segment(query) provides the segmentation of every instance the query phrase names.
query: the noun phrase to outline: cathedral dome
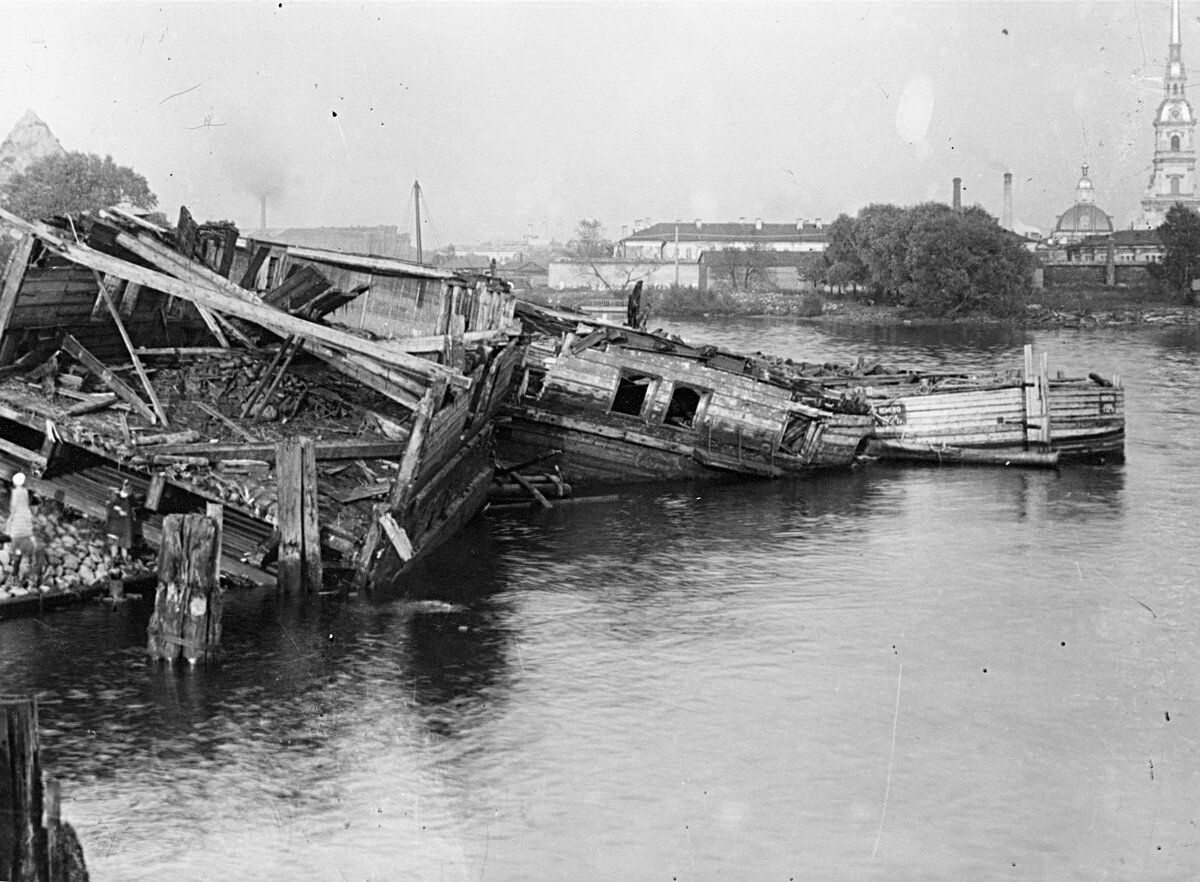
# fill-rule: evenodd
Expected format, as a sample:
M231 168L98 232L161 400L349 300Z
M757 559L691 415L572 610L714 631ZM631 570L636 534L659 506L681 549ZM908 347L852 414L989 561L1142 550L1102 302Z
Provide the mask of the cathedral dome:
M1094 186L1088 176L1088 165L1083 165L1082 176L1077 185L1075 204L1059 217L1055 229L1056 234L1081 237L1088 235L1111 233L1114 229L1111 219L1104 211L1094 204Z
M1070 208L1060 216L1055 228L1056 233L1088 235L1109 233L1113 232L1113 225L1111 219L1104 211L1094 204L1090 203L1078 203Z

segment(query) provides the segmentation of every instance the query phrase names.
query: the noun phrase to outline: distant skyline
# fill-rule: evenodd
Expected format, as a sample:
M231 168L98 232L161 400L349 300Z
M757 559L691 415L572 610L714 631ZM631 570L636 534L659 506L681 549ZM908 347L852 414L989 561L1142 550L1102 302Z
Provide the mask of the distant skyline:
M419 177L431 210L423 237L432 246L519 237L528 230L566 237L582 217L601 218L613 238L635 220L830 219L871 202L949 201L952 177L964 179L964 200L1000 214L1003 171L1014 173L1015 218L1046 231L1072 202L1081 164L1088 163L1100 205L1121 229L1136 220L1153 153L1152 116L1160 98L1170 30L1170 2L1029 3L551 4L164 4L5 5L0 43L0 136L32 107L68 149L107 154L145 174L169 217L184 203L198 217L258 226L260 192L269 191L268 223L277 227L392 223L411 231L410 184ZM1183 61L1200 72L1200 3L1183 3Z

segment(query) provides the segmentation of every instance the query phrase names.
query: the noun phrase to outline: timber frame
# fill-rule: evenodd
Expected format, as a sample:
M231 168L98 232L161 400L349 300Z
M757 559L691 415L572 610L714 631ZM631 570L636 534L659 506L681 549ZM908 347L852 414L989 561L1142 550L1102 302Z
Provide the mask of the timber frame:
M463 276L396 260L245 240L229 224L199 225L184 208L175 229L163 229L118 209L53 223L27 221L0 209L0 220L23 234L0 281L0 477L25 469L34 488L90 515L102 511L104 494L126 479L147 499L150 538L166 513L200 511L214 502L225 507L224 572L319 591L325 573L379 588L392 584L482 507L493 471L492 422L518 357L512 291L499 279ZM387 289L398 301L388 309L414 319L381 337L344 320L373 288ZM290 564L296 529L303 563L298 570ZM402 299L415 290L422 304ZM374 487L388 488L383 503Z

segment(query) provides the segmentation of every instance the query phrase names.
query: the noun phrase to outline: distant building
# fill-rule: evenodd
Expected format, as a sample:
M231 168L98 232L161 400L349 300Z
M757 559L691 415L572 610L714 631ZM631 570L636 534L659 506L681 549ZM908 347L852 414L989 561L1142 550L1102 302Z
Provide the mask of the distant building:
M824 252L828 239L826 229L820 222L799 220L794 223L765 223L758 218L754 223L705 223L700 220L692 222L659 223L636 231L617 242L616 255L623 258L638 259L697 261L705 251L732 249L808 252Z
M1141 227L1154 229L1161 224L1172 205L1181 204L1194 209L1200 209L1200 197L1197 192L1194 134L1196 120L1191 107L1185 96L1186 74L1182 58L1179 0L1173 1L1169 55L1164 77L1164 96L1155 115L1155 147L1152 175L1142 203Z
M1094 185L1088 175L1088 167L1085 163L1082 167L1082 176L1077 185L1075 203L1058 217L1053 232L1046 238L1046 243L1049 247L1058 248L1080 241L1090 236L1111 233L1114 228L1111 217L1095 204Z

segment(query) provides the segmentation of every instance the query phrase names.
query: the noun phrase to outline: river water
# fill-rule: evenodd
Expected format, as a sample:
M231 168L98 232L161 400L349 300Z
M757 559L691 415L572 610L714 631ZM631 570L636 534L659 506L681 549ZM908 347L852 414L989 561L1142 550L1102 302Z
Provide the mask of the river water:
M1039 332L831 329L762 320L673 325L683 336L812 360L878 359L916 366L1017 367L1027 338L1069 373L1120 373L1128 390L1127 462L1069 467L1058 472L877 466L795 482L647 487L612 502L477 519L440 559L427 591L458 606L280 601L266 593L232 595L225 614L225 660L212 670L163 671L142 656L147 609L91 606L0 624L0 691L40 693L45 763L64 780L64 813L79 829L93 879L473 879L1191 879L1200 877L1200 626L1195 505L1200 478L1200 330L1168 328Z

